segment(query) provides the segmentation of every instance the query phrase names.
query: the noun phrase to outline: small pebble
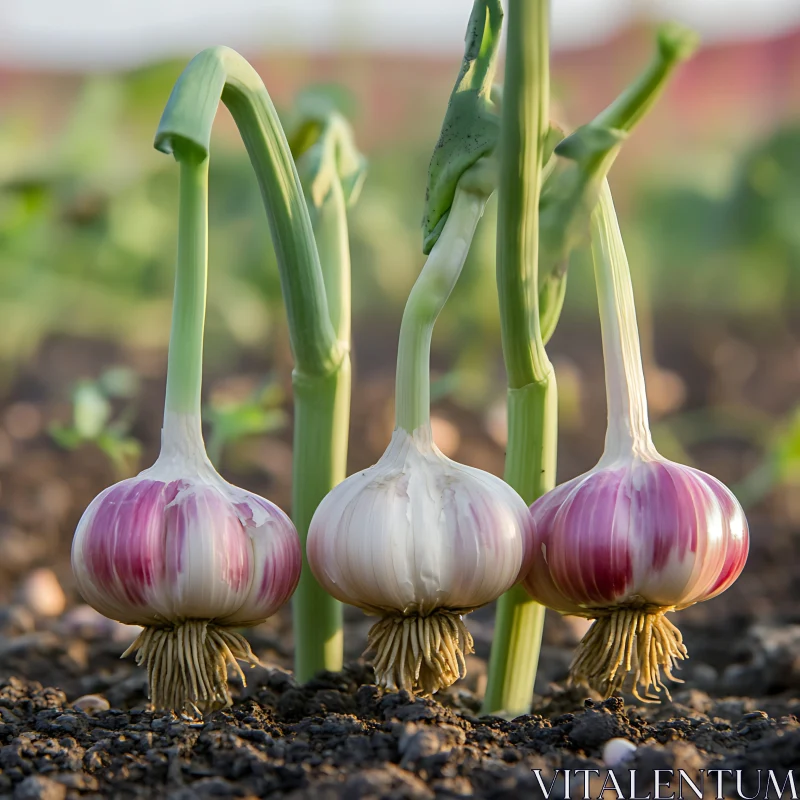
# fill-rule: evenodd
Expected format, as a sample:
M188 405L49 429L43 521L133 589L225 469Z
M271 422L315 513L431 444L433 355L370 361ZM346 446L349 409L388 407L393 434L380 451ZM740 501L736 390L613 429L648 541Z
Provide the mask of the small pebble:
M607 741L603 747L602 758L607 767L613 769L631 758L636 751L636 745L624 738L614 738Z
M91 714L110 709L110 705L107 699L100 695L89 694L81 697L74 701L72 707L77 710L82 711L88 714Z
M66 603L66 599L62 588L54 572L48 568L39 568L32 571L24 580L19 592L21 602L37 616L46 617L54 617L63 613Z

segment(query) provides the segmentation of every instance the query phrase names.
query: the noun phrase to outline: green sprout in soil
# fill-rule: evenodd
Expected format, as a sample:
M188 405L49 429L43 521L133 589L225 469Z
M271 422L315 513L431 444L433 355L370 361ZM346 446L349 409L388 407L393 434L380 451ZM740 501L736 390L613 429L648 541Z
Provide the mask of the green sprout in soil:
M141 452L141 443L130 434L136 412L136 397L138 393L138 381L135 373L130 369L119 367L107 370L97 380L82 380L76 383L71 392L72 419L70 423L54 423L49 426L48 431L52 439L61 447L72 451L86 444L95 445L111 460L116 477L121 478L136 472ZM114 408L122 402L121 409Z

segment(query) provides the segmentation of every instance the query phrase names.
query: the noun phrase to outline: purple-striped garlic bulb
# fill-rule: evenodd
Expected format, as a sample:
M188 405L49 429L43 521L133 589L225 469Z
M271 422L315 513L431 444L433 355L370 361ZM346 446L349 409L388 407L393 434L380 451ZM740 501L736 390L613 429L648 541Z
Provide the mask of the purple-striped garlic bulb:
M227 681L228 663L245 679L236 659L255 664L259 663L246 640L236 629L262 623L290 598L299 580L302 559L299 538L291 520L274 503L229 484L215 471L203 447L198 416L166 412L161 454L155 464L134 478L124 480L103 491L88 506L77 527L72 549L72 563L80 594L99 612L120 622L144 626L144 630L124 655L136 652L137 663L147 665L151 699L155 707L205 711L231 704Z
M666 614L718 595L730 586L742 571L748 553L748 528L744 513L732 493L718 480L698 470L666 460L656 450L650 436L644 380L629 270L608 184L604 185L592 222L592 242L602 330L608 407L608 424L604 454L593 469L541 497L530 507L535 526L534 560L523 586L537 601L564 614L582 615L595 621L580 644L571 668L571 681L587 683L607 696L623 688L632 674L632 692L641 700L656 700L660 691L670 696L661 676L677 681L671 670L688 655L679 630L667 619Z

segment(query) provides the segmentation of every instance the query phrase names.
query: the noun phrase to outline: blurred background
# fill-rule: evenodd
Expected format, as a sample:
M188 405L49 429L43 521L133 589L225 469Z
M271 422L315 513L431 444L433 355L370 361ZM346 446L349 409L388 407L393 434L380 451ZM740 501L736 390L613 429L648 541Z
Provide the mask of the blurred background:
M427 165L461 56L469 1L310 0L137 1L0 0L0 593L11 630L34 636L38 615L57 615L77 601L67 557L73 530L85 505L101 488L150 464L156 455L162 410L176 242L177 171L172 160L152 149L152 136L173 83L190 56L208 44L229 43L254 62L282 114L304 87L323 84L335 94L370 162L367 183L350 219L353 267L354 383L350 470L374 463L390 436L396 340L404 302L423 261L420 229ZM552 117L569 128L589 119L615 97L652 56L654 23L670 15L700 29L705 43L624 148L610 176L634 275L655 439L664 454L711 472L733 487L747 508L753 533L752 559L739 582L722 599L682 612L689 627L723 619L737 632L753 621L800 622L790 569L800 556L800 9L796 0L615 0L555 0ZM215 127L211 172L211 254L204 393L208 448L226 478L267 495L289 510L291 459L290 354L275 262L257 186L232 121L222 108ZM500 474L503 466L505 388L494 277L494 204L483 220L462 279L436 328L433 353L436 440L447 455ZM556 366L560 395L559 480L591 467L601 452L605 423L602 358L591 266L584 252L573 258L563 319L548 349ZM731 648L724 640L706 647L707 667L721 671ZM480 656L491 636L491 614L476 632ZM292 651L283 620L276 660ZM551 620L548 643L557 647L562 635Z

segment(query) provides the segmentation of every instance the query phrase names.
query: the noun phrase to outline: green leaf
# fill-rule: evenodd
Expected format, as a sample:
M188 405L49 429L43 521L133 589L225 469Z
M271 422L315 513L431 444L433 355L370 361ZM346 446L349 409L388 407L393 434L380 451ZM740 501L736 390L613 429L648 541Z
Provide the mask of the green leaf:
M64 425L57 423L53 423L48 428L48 432L51 438L62 448L68 450L73 450L86 440L74 427Z
M552 334L559 317L566 286L569 255L588 235L589 217L597 201L600 188L628 135L654 104L676 66L694 52L698 39L694 32L675 23L668 23L659 29L656 41L656 53L651 63L623 93L591 122L580 127L555 145L552 158L545 168L545 178L540 201L539 299L542 316L546 317L547 333ZM551 127L548 144L558 139L559 131Z
M492 98L492 84L494 77L502 27L503 13L499 0L475 0L466 33L464 59L447 107L440 135L434 149L429 168L423 224L423 253L428 254L439 237L455 195L456 187L464 174L479 161L493 155L499 136L499 122L498 109Z

